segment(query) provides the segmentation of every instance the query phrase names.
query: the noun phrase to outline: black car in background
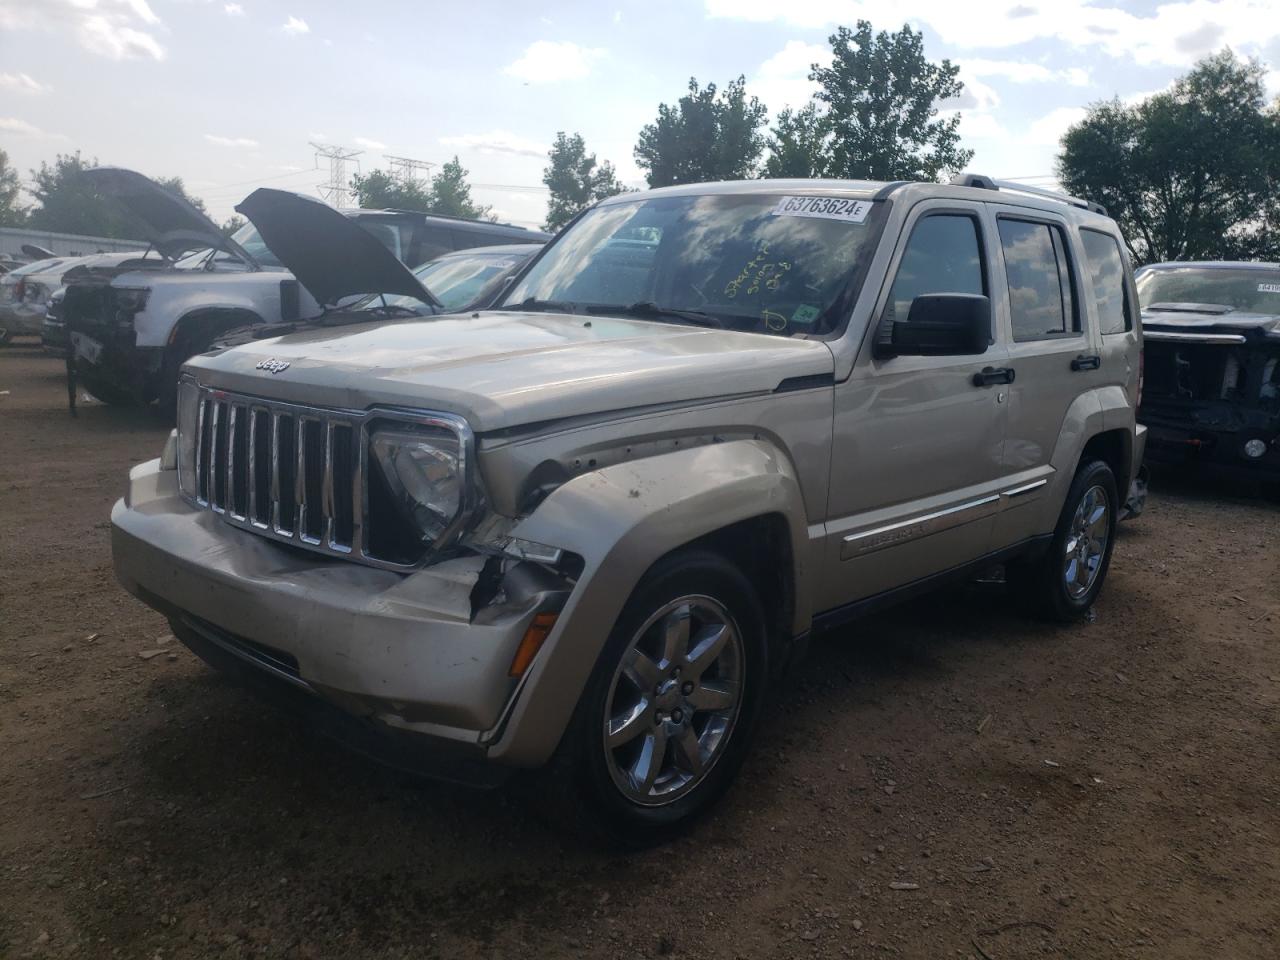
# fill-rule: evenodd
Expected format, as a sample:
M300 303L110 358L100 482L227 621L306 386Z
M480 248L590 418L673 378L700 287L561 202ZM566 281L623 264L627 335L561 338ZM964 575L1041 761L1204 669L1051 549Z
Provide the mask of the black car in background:
M1142 268L1135 275L1141 305L1144 336L1144 386L1138 418L1148 429L1147 459L1175 463L1199 462L1246 471L1280 480L1280 264L1253 262L1156 263Z

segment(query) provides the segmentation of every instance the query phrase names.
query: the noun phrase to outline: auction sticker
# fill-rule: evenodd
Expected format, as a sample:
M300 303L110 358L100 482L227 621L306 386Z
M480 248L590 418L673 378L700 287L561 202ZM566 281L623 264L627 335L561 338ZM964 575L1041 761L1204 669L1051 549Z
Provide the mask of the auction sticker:
M1280 283L1259 283L1257 288L1258 292L1273 293L1280 293Z
M854 223L863 223L872 207L871 201L834 197L812 196L783 196L779 201L772 213L777 216L789 216L810 217L837 220Z

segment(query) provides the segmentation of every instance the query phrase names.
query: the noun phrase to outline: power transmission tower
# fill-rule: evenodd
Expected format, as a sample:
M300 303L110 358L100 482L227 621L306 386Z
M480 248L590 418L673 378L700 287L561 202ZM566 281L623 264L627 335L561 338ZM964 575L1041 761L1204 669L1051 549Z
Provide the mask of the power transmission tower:
M327 203L339 209L347 206L347 199L352 193L347 173L347 163L361 155L363 151L348 149L336 146L311 142L310 145L315 149L317 161L322 157L329 161L329 181L317 185L320 195ZM360 164L356 160L357 172Z
M431 169L437 165L431 162L404 157L393 156L384 154L384 160L387 161L391 177L406 186L418 182L429 183L431 178ZM419 177L415 171L422 171L424 176Z

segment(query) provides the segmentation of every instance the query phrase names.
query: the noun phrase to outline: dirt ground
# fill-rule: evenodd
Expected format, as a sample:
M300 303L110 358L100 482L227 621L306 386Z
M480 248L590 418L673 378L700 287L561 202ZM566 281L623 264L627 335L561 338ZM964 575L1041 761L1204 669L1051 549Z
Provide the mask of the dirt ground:
M641 957L1180 958L1276 958L1280 929L1280 504L1219 484L1183 479L1155 488L1146 516L1123 527L1095 623L1053 628L1021 620L996 585L973 585L822 638L767 714L755 752L726 803L688 838L666 848L628 857L582 846L532 816L518 791L479 793L417 782L344 752L217 676L177 643L145 660L168 632L164 620L122 592L111 575L108 515L130 464L158 455L165 431L151 413L83 404L78 421L67 416L59 363L20 346L0 354L0 956L355 958Z

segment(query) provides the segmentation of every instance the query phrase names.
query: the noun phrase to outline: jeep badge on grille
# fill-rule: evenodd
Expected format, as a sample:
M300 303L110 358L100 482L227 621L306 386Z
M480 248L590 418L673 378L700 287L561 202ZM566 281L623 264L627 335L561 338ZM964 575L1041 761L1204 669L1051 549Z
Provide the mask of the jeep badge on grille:
M290 362L285 360L281 360L274 358L268 358L261 361L256 364L257 369L265 370L273 374L277 374L282 372L290 366Z

